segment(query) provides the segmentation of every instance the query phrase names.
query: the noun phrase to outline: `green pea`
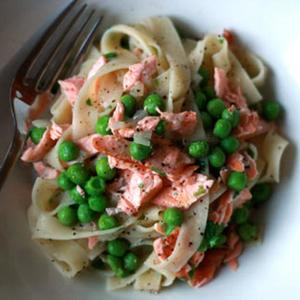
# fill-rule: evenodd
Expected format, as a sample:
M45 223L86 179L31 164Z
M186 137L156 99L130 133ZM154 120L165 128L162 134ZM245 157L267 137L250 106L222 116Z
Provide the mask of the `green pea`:
M250 214L250 209L245 206L243 206L243 207L235 209L233 216L233 219L236 224L242 224L248 221Z
M128 252L124 257L124 268L129 271L132 272L136 271L138 268L140 264L140 261L137 255L131 252Z
M65 161L71 161L76 159L79 155L80 150L79 149L72 141L63 141L58 147L58 155L60 160Z
M227 240L226 236L222 234L221 235L213 236L208 239L204 237L198 249L199 252L204 252L211 248L215 248L222 247Z
M35 127L31 128L31 129L29 133L29 137L30 135L31 140L34 144L38 144L42 138L44 133L46 130L47 129L43 127L37 128L39 127Z
M206 225L205 234L209 239L214 236L220 235L224 230L225 226L222 224L218 224L211 221L208 221Z
M136 110L136 99L131 95L123 95L121 98L121 102L123 103L125 110L125 115L128 117L132 117L134 114Z
M215 98L216 98L216 94L213 86L205 86L207 87L203 87L202 90L206 96L207 99L209 100Z
M75 185L68 177L66 171L62 172L57 178L57 183L59 187L65 190L69 190L73 188Z
M202 158L208 155L209 149L209 145L207 141L197 141L190 144L188 149L189 155L195 158Z
M113 272L116 272L117 270L122 268L123 267L123 263L121 258L113 256L114 255L107 255L107 263Z
M99 218L98 225L99 229L102 230L106 230L120 226L118 221L115 217L107 215L108 214L104 214Z
M129 244L127 240L123 239L114 239L116 240L109 241L107 246L107 250L109 254L119 257L123 257L129 248Z
M152 116L159 115L157 108L161 110L164 110L165 106L165 102L164 104L162 97L159 95L154 93L147 96L144 102L144 110L150 115L154 115Z
M249 208L247 209L252 210L254 206L252 201L248 201L244 204L244 207ZM252 198L250 199L252 200Z
M58 221L62 224L66 226L70 226L74 225L77 221L76 210L70 206L64 206L59 209L57 215Z
M211 248L215 248L220 247L225 243L227 239L225 235L221 234L222 235L218 235L210 238L209 242L208 240L209 246Z
M160 120L158 124L155 129L155 133L161 136L163 136L165 134L165 130L166 124L164 120Z
M281 107L279 103L274 101L266 100L262 102L262 113L264 118L269 121L273 121L277 119L280 115L281 111Z
M86 197L85 195L83 196L78 192L76 187L74 187L74 188L68 191L68 193L69 197L73 200L78 204L82 204L86 202Z
M133 142L130 145L130 153L132 157L136 160L142 161L146 159L151 156L152 150L152 146L148 146L140 144Z
M130 275L130 272L129 271L124 269L125 268L120 268L118 269L117 269L115 273L116 277L120 278L124 278Z
M209 80L209 71L207 69L202 66L202 67L199 68L198 73L201 77L201 80L200 85L203 86L207 85L207 84Z
M110 135L111 133L111 131L108 126L110 117L109 115L105 115L100 117L99 117L96 123L95 131L99 134L104 136L106 135Z
M103 213L108 206L108 200L106 196L102 195L98 195L96 196L92 196L88 198L88 203L91 210L101 213Z
M225 163L226 157L224 153L221 148L217 147L215 147L210 153L208 157L209 162L212 167L217 168L221 168Z
M130 275L130 272L129 271L124 269L122 266L118 268L115 267L116 264L119 264L116 259L118 259L122 264L122 260L120 258L116 257L114 257L114 261L113 261L110 258L110 262L112 265L112 261L113 263L113 268L115 269L112 269L115 274L116 277L120 278L124 278Z
M164 235L169 236L177 226L173 225L168 225L168 223L165 227L165 231L164 229L165 233L166 234Z
M86 182L85 186L85 190L89 195L93 196L97 196L102 194L105 192L105 188L106 186L105 181L101 178L94 176L96 177L92 177Z
M210 100L207 105L207 110L210 115L215 118L220 118L225 108L226 108L224 103L223 100L219 99L220 98L216 98L211 100Z
M113 179L116 175L116 169L112 168L110 168L107 157L101 157L96 163L96 172L99 177L103 179L108 181Z
M260 184L256 184L251 190L252 198L252 202L255 204L259 204L263 203L269 199L271 197L272 193L272 188L271 184L265 183L258 183Z
M222 112L222 119L226 120L230 122L233 128L235 127L239 124L240 118L240 114L239 110L235 109L233 111L226 109Z
M226 241L226 236L222 233L224 230L225 226L221 224L217 224L210 221L208 221L206 227L203 239L198 249L198 251L203 252L211 248L221 247Z
M207 100L206 96L205 95L202 91L200 91L200 90L196 92L195 97L195 101L197 106L199 110L202 110L206 108Z
M200 112L201 119L203 124L204 129L207 130L211 129L213 125L213 121L211 115L206 112Z
M230 133L232 129L231 123L227 120L221 119L219 119L215 124L213 131L213 134L217 137L221 139L227 138Z
M74 183L78 185L84 185L87 180L88 180L90 176L89 171L85 168L83 164L79 163L75 163L68 168L67 173L66 173L69 179Z
M258 232L257 227L254 225L250 223L243 223L238 227L237 231L242 240L248 242L257 238Z
M184 217L184 215L182 211L177 208L168 208L164 211L163 216L163 221L168 225L179 226L183 223Z
M221 139L221 144L220 142L221 147L227 154L231 154L237 151L240 145L240 143L238 139L233 136L229 136L222 140Z
M200 252L204 252L208 250L210 245L209 244L208 240L204 237L202 240L202 241L199 247L198 246L198 251Z
M117 57L118 56L116 52L109 52L105 54L104 55L104 56L106 59L110 61L111 60Z
M238 172L235 171L231 172L228 178L227 183L228 187L235 191L239 192L245 188L247 184L247 175L243 172Z
M95 212L90 209L88 204L80 204L77 211L77 216L80 222L80 223L84 224L93 221L93 220L95 216Z

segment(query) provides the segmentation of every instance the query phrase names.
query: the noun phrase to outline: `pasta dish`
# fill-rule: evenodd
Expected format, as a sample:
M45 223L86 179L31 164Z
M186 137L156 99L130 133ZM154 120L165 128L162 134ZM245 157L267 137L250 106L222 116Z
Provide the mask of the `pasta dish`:
M207 34L200 40L188 39L179 35L171 20L165 17L153 17L134 25L116 25L104 31L100 44L92 47L77 75L59 81L60 92L50 110L50 117L32 119L25 148L21 160L32 164L37 174L32 192L32 201L28 214L32 237L55 266L63 275L71 278L90 265L106 276L108 290L113 290L132 285L134 289L156 292L180 279L186 282L192 287L200 287L212 280L221 266L227 265L235 271L238 266L238 258L247 244L260 238L260 231L255 221L255 213L272 194L273 184L279 182L281 157L289 142L280 134L276 122L280 117L282 109L278 102L264 99L259 89L265 82L267 71L262 61L239 44L234 34L225 29L222 35Z

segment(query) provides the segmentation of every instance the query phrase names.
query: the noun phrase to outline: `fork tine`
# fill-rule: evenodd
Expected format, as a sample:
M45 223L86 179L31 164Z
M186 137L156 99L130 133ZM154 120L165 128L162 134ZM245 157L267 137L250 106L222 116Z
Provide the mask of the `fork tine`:
M53 34L60 24L70 12L73 8L77 2L77 0L72 0L70 4L62 11L52 23L46 30L45 32L27 57L19 69L17 76L22 77L24 77L32 63L36 58L44 46L51 35Z
M48 66L52 58L56 55L60 48L66 36L83 13L87 6L88 5L84 4L73 17L67 25L63 32L59 38L57 42L56 40L55 46L52 50L49 51L49 55L48 56L43 58L43 64L41 61L39 64L37 69L36 67L36 72L31 72L32 74L29 73L34 69L34 60L33 62L25 76L23 81L24 85L28 85L30 84L35 85L36 82L41 78L44 73L44 71Z
M45 69L43 73L44 73L45 77L41 77L39 82L36 88L38 92L45 91L51 87L51 86L57 79L63 70L66 63L70 57L72 53L72 49L77 46L79 49L87 47L87 43L90 39L85 38L85 40L79 44L79 42L82 37L83 33L88 30L92 32L87 36L93 36L99 25L101 21L96 15L95 10L93 10L89 15L82 25L73 33L74 39L69 39L73 42L69 42L63 50L60 56L53 56L48 64L49 68ZM39 85L40 81L43 84Z
M65 78L69 76L76 67L77 65L81 63L85 55L88 51L91 46L91 42L94 38L100 25L102 20L102 16L101 16L88 33L84 38L84 39L78 49L75 49L72 56L70 65L68 69L66 70L62 70L62 71L57 77Z

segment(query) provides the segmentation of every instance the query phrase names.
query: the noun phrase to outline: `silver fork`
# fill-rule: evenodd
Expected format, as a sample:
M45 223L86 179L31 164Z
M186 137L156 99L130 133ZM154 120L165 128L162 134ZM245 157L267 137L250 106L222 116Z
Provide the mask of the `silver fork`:
M0 168L0 190L19 156L20 152L24 145L26 137L22 128L23 122L26 120L29 107L33 104L37 96L43 93L50 91L56 81L60 78L64 78L70 75L75 68L83 59L89 47L97 32L102 18L97 15L95 10L89 10L86 4L79 5L77 0L73 0L59 15L47 29L18 70L14 79L12 82L10 92L10 106L14 124L14 132L12 140Z

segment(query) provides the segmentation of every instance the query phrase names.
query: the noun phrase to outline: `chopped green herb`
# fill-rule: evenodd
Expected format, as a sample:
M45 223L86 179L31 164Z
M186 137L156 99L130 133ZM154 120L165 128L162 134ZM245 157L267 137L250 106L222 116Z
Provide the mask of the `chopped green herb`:
M193 266L191 270L190 270L188 274L191 279L194 275L196 270L197 269Z
M105 54L104 53L104 57L108 60L110 60L116 58L118 56L116 52L109 52Z
M158 168L156 167L151 167L151 170L155 172L161 176L165 177L166 175L167 174Z
M203 185L200 185L198 189L198 191L193 194L195 197L199 197L206 193L206 190Z
M159 81L160 80L156 79L154 81L154 86L158 87L159 85Z
M141 189L145 188L144 187L144 183L142 182L138 184L138 187Z
M224 37L219 37L218 40L220 44L223 44L224 42Z
M92 106L92 102L90 98L86 100L86 105L91 106Z

